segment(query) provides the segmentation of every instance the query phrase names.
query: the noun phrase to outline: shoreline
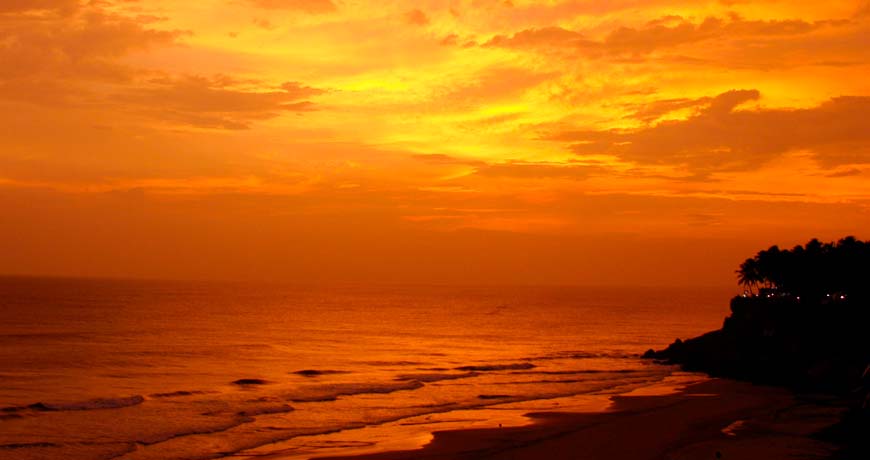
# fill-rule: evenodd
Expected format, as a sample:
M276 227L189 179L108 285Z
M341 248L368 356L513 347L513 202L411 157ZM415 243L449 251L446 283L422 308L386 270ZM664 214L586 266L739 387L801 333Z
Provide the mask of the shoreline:
M401 418L393 421L316 435L301 436L237 453L240 458L252 459L304 460L337 457L346 458L400 451L419 451L432 441L436 432L528 427L540 421L534 414L546 413L555 414L596 414L608 412L613 405L612 396L626 394L662 395L676 393L689 384L710 379L703 374L678 372L642 385L630 384L625 388L620 387L594 392L500 403L488 406L468 408L460 408Z
M797 394L783 388L759 386L739 381L713 378L687 385L676 393L662 394L641 390L610 397L612 408L603 412L529 412L530 424L500 428L477 428L434 431L430 442L419 448L352 455L310 457L331 460L493 459L508 460L578 458L620 460L667 459L678 460L715 459L718 451L722 459L739 458L785 458L799 453L804 458L828 458L839 446L814 438L815 433L841 420L845 406L832 397ZM265 458L284 459L290 457L275 452Z

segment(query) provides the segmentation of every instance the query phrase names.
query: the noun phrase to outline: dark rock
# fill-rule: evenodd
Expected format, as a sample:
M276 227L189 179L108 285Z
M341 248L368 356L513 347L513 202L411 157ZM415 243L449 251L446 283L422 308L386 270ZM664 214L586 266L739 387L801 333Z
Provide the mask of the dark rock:
M836 304L836 308L821 303L801 302L788 298L737 297L731 301L731 315L723 322L723 328L685 341L677 340L663 350L646 352L642 357L680 365L686 370L704 372L714 376L736 378L759 383L781 385L803 390L847 393L859 386L861 372L870 360L870 338L863 329L870 319L870 310L867 305L846 301Z

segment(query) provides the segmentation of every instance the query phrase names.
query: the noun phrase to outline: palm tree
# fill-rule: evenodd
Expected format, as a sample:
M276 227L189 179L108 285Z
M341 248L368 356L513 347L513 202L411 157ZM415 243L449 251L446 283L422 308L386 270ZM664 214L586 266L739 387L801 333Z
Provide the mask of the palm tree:
M758 284L763 281L759 268L758 260L754 258L748 258L741 264L739 269L736 271L738 275L738 280L740 284L748 289L750 293L754 295L757 289Z
M843 298L870 299L870 285L867 281L870 277L870 241L862 241L854 237L848 236L835 243L823 243L817 239L812 239L804 245L798 245L791 249L780 249L777 245L760 251L753 257L745 260L736 271L739 283L753 294L759 293L765 288L776 291L776 296L790 295L798 299L817 300L836 294Z

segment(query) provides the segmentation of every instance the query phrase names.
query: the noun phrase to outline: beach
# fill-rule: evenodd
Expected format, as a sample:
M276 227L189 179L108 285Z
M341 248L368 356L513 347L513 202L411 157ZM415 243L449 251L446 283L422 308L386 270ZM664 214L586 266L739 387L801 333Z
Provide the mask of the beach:
M528 414L529 425L517 427L443 431L435 432L432 441L419 449L348 457L330 457L331 460L491 459L501 460L570 459L652 460L656 459L693 460L722 458L733 459L827 458L837 446L814 438L814 434L836 422L842 413L844 407L835 400L821 396L797 395L787 390L722 379L700 379L670 394L654 394L668 389L664 385L649 387L631 393L611 397L612 407L601 413L538 412ZM280 454L266 458L282 459Z

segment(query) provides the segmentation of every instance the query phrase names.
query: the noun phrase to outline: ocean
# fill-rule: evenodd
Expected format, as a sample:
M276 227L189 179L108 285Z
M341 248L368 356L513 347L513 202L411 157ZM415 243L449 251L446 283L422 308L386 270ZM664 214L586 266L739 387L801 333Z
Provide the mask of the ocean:
M358 285L311 286L241 283L110 280L0 277L0 459L106 459L303 458L364 452L423 443L434 429L523 422L510 415L597 400L646 387L674 375L677 370L638 359L641 352L720 327L737 287L693 288L380 286Z

